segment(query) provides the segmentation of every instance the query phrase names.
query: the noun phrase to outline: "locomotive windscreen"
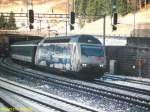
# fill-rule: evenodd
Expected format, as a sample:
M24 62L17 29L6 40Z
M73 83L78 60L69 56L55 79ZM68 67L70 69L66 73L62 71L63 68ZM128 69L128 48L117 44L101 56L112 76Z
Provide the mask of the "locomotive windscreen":
M81 45L81 54L85 56L95 56L100 57L104 56L104 52L102 47L93 45Z

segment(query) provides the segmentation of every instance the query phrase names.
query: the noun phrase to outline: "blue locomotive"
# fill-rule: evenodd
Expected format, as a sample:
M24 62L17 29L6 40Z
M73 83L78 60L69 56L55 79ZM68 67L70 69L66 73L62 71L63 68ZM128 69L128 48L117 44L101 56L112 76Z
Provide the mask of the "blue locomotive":
M27 62L34 65L42 67L46 67L48 68L57 70L65 72L70 72L76 76L77 77L83 79L93 79L98 75L102 75L104 71L105 67L106 61L104 54L104 48L101 43L98 39L90 35L73 35L75 36L61 37L45 38L41 40L17 42L11 45L11 58L17 60Z

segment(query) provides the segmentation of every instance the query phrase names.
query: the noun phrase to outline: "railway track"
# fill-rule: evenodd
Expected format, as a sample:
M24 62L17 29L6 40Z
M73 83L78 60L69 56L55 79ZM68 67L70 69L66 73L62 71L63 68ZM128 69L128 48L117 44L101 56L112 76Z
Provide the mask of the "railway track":
M18 110L14 110L15 107L8 102L0 95L0 112L4 111L11 112L20 112Z
M95 82L93 83L101 85L108 87L115 88L128 91L141 94L144 95L150 96L150 90L148 90L137 88L132 87L128 86L121 85L113 83L103 81L99 80L95 80Z
M98 112L97 110L87 106L80 104L78 104L74 102L61 98L57 96L46 93L35 89L30 88L26 86L24 86L20 84L15 83L11 81L5 80L7 79L0 78L0 90L6 91L10 94L15 94L12 96L16 95L18 98L18 96L29 100L33 102L35 102L39 104L48 108L53 109L60 112L86 112L84 111L89 112ZM4 98L7 99L7 98L8 97ZM37 112L36 110L35 112Z
M117 76L109 75L105 75L107 76L103 76L102 79L103 80L109 79L114 80L118 80L132 83L140 84L148 86L150 86L150 82L146 81L138 80L129 78L125 78Z
M125 101L125 102L140 106L141 107L147 110L150 110L150 101L148 97L148 99L144 97L135 96L131 91L129 94L125 94L124 91L121 92L116 89L114 90L110 89L112 88L107 88L101 85L101 86L99 85L87 82L65 80L62 78L56 78L58 79L51 77L53 76L41 74L31 72L19 71L19 70L12 67L11 68L11 73L15 74L19 72L20 72L23 77L23 73L26 76L31 76L37 79L44 80L46 84L49 84L49 82L53 83L52 82L56 84L65 86L71 88L76 89L80 91L83 91L90 94L100 96L100 95L106 97L110 98L111 99L115 99L119 101L122 100L120 101ZM7 66L3 63L0 64L4 66L2 67L5 68L8 70L10 67L9 68L7 64Z

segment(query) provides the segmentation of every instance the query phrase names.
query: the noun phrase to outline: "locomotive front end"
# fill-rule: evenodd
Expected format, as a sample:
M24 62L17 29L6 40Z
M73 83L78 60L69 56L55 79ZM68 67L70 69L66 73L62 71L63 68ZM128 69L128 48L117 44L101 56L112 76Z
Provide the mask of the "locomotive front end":
M78 74L78 77L85 77L87 79L93 79L97 76L101 76L103 75L105 71L106 59L105 54L104 47L99 40L91 35L81 35L80 37L79 35L78 41L76 47L74 47L72 51L74 55L71 57L73 57L72 60L74 60L72 64L73 65L72 67L74 71L77 71L81 73L82 74Z
M105 67L105 59L106 61L104 54L104 50L103 46L94 44L93 45L81 44L81 61L82 71L87 71L85 72L92 73L90 72L97 74L97 75L99 74L103 74Z

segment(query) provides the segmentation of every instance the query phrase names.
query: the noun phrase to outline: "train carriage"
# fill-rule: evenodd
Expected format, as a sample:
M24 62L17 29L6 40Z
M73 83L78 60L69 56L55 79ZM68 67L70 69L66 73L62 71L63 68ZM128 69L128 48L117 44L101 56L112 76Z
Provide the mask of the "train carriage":
M26 41L16 42L16 43L11 45L11 50L10 48L11 52L11 58L13 59L22 61L27 62L32 64L36 63L34 61L36 60L34 59L36 50L38 43L42 40L36 40L34 41Z
M1 44L0 42L0 57L7 57L9 53L8 46L7 44L3 43Z
M105 61L104 50L102 45L99 40L94 37L90 35L76 35L74 36L64 37L46 38L40 41L34 41L28 42L17 43L11 46L12 50L11 57L18 60L29 62L37 66L41 66L59 70L60 71L70 72L74 74L79 78L86 79L91 79L95 78L98 74L101 74L104 70L105 65ZM16 51L14 50L18 50L18 54Z

